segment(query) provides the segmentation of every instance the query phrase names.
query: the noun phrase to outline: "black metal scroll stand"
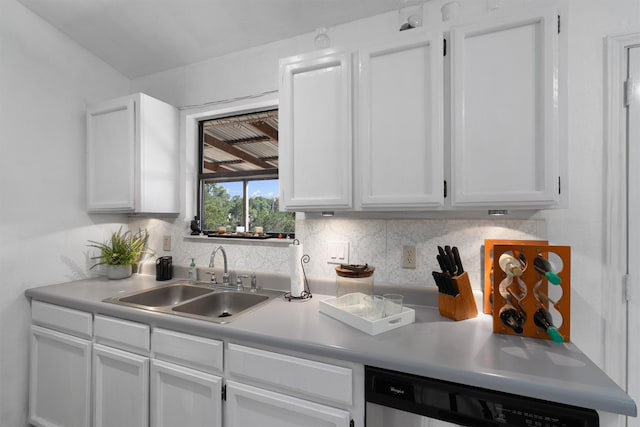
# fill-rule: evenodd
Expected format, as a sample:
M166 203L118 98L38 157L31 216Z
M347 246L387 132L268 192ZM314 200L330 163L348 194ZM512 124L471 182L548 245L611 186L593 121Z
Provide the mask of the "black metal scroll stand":
M310 259L309 255L304 254L301 258L300 261L302 268L304 279L304 290L302 291L300 296L295 296L291 295L291 291L284 294L284 298L290 302L292 301L306 301L312 298L312 295L309 286L305 271L304 264L309 263Z

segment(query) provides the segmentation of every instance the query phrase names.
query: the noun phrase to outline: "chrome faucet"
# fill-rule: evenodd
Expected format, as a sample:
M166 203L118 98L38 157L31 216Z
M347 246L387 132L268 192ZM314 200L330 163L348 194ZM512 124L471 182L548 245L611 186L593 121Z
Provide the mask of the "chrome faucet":
M222 246L217 246L219 247L214 248L212 252L210 257L209 268L214 269L214 263L216 254L219 250L222 253L224 262L223 285L228 287L230 279L230 276L228 272L228 265L226 252ZM211 285L216 285L217 283L216 277L214 272L211 272Z

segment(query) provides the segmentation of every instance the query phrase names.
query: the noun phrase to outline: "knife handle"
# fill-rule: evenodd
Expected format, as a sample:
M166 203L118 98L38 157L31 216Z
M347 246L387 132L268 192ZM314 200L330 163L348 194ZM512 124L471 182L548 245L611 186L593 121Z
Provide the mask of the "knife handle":
M461 259L458 248L454 246L452 249L452 254L453 252L454 259L456 266L456 275L460 275L465 272L464 271Z

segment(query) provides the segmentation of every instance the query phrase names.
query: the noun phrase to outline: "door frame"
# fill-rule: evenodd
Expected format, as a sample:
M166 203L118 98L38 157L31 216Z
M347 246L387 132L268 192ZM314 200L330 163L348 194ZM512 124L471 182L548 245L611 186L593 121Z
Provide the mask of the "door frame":
M603 207L604 224L602 293L604 326L604 344L603 348L604 368L608 375L626 390L627 386L627 288L628 258L627 235L628 231L627 218L627 161L627 116L624 101L624 83L627 78L627 51L629 47L640 46L640 32L635 32L609 36L605 39L606 57L604 110L605 108L604 139L605 167Z

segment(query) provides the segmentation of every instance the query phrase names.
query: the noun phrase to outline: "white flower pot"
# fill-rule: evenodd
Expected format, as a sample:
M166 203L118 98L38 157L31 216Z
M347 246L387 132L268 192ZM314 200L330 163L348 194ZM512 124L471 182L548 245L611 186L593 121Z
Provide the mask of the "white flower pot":
M132 274L132 265L106 265L106 277L109 279L122 279L130 277Z

